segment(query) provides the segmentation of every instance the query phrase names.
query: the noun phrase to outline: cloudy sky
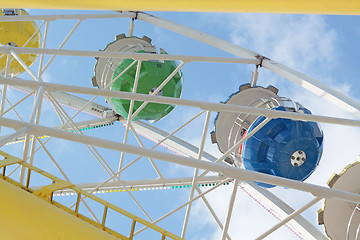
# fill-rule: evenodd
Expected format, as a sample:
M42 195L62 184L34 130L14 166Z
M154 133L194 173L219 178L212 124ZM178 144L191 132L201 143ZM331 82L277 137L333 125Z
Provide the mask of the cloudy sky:
M357 92L360 90L358 77L360 73L357 58L359 54L358 43L360 36L359 17L355 16L247 14L197 13L153 13L153 14L218 37L254 51L303 73L317 80L327 84L346 95L359 100ZM192 63L183 67L184 81L182 98L214 102L223 101L241 85L249 81L254 66L230 64L218 64ZM359 154L360 130L356 128L321 124L325 137L323 154L319 167L307 181L313 183L325 186L328 179L335 172L339 172L348 164L354 162ZM279 221L243 191L239 189L229 230L232 239L252 239ZM214 48L152 25L136 21L134 34L140 37L146 35L152 38L155 45L164 49L171 54L232 57L231 53L226 53ZM79 29L64 47L66 49L75 49L96 50L103 49L116 35L127 31L129 20L104 20L98 21L90 20L81 24ZM258 84L264 86L271 84L278 88L280 96L288 97L301 103L315 114L351 118L352 116L311 93L265 69L260 69ZM67 58L58 57L43 77L45 81L85 86L89 87L95 61L93 59ZM194 204L187 239L220 239L221 231L217 230L216 224L202 202ZM169 131L199 112L197 109L177 108L168 116L154 125ZM227 205L232 189L232 184L210 194L208 198L221 220L226 219ZM278 187L271 190L295 208L302 206L312 199L309 195ZM199 144L204 118L200 118L177 135L193 144ZM48 47L55 48L61 41L57 39L65 36L75 22L69 21L50 29ZM286 227L282 227L267 239L300 239ZM303 214L309 221L316 224L316 211L322 206L319 204ZM179 166L171 166L170 171L177 174L182 173L192 177L192 169ZM104 132L118 141L122 141L123 129ZM208 137L205 150L216 156L220 156L216 146L210 144ZM39 14L60 13L60 11L29 10L31 14ZM66 143L63 147L70 151L75 152L77 148ZM177 225L175 221L182 221L180 217L173 219L169 225ZM185 191L182 197L176 196L177 200L185 200L187 196ZM63 153L54 146L55 156ZM81 181L81 177L74 175L74 179ZM213 130L214 126L210 124L209 131ZM102 98L99 103L105 104ZM173 227L176 232L182 231Z

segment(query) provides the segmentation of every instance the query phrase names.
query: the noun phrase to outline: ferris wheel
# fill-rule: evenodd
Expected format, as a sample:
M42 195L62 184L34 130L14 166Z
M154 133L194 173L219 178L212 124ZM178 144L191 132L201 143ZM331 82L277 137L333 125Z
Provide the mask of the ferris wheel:
M24 9L3 9L0 16L1 37L0 82L3 86L0 110L1 152L3 158L0 162L2 177L0 189L7 197L0 201L4 208L0 212L2 226L0 236L10 239L33 239L57 237L61 239L213 239L270 238L281 226L296 239L357 239L359 231L359 209L360 197L357 186L349 188L350 182L357 181L358 165L354 164L329 181L330 188L304 181L315 171L321 160L325 136L321 127L321 123L359 127L360 120L315 115L305 106L284 95L285 91L271 85L265 86L260 71L266 69L327 100L358 118L360 107L359 103L322 83L264 56L207 34L143 12L123 12L79 14L29 15ZM210 81L205 76L211 67L224 64L250 66L252 74L241 76L239 88L228 93L228 100L218 103L188 98L186 84L199 80L198 86L217 83L213 88L220 88L224 80ZM171 55L172 49L164 49L148 36L136 36L138 22L154 25L235 56ZM238 203L240 196L245 197L264 212L261 216L252 216L251 211L234 212L239 208ZM324 209L312 214L324 227L324 233L310 217L300 215L324 199ZM294 189L303 199L295 210L283 197ZM113 39L97 49L86 49L98 35ZM239 226L231 220L238 214L249 214L248 221ZM206 70L187 75L187 70L198 64L207 64ZM93 22L100 22L89 35L84 35L81 26L95 26ZM260 218L272 218L265 227L258 224ZM107 36L107 29L116 27L117 35ZM63 25L69 28L68 34L58 34ZM341 218L341 225L332 222L337 217Z

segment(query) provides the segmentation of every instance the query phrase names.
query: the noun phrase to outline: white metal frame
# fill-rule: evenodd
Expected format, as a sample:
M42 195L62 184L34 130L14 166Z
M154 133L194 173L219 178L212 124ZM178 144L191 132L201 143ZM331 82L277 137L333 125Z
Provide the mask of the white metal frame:
M24 139L23 159L32 163L38 149L43 148L66 180L70 180L40 138L45 135L50 138L58 138L85 144L94 157L109 176L106 181L99 183L85 183L80 187L92 192L98 192L115 189L122 189L167 187L191 183L192 187L187 202L156 220L152 220L150 215L129 191L127 192L148 219L155 223L164 219L180 209L187 206L181 236L185 237L192 202L201 198L222 230L222 239L231 239L228 230L235 199L239 184L276 212L283 220L257 238L262 239L289 221L292 228L307 239L327 239L303 218L299 214L323 198L335 198L354 203L360 203L360 195L307 183L282 178L232 167L221 162L232 152L233 148L217 159L204 151L205 139L208 129L209 120L212 112L226 111L262 115L268 118L251 133L253 134L270 120L279 117L297 120L322 122L356 127L360 127L360 120L348 119L286 112L182 99L178 99L149 95L133 93L117 92L106 89L98 89L43 82L41 76L57 55L108 58L131 58L138 62L150 60L176 60L182 62L173 75L185 64L197 61L204 62L251 64L264 67L280 75L335 104L357 117L360 117L360 104L323 84L274 61L243 48L195 30L140 12L135 13L127 12L114 14L102 14L0 17L0 21L19 21L42 20L45 27L42 48L37 49L21 47L0 46L0 52L7 55L7 63L11 62L12 57L21 64L34 81L9 77L9 64L7 64L4 76L0 78L0 84L4 85L0 109L0 127L14 128L15 132L9 135L1 135L0 146L16 141ZM67 50L61 49L81 22L87 19L116 18L135 18L168 29L231 53L241 58L200 57L196 56L133 54L127 53ZM135 100L147 102L163 103L191 107L202 111L172 133L168 133L142 122L131 122L131 113L128 120L119 119L107 108L92 102L98 96L103 96L130 99L133 106ZM291 213L286 204L266 190L259 187L252 182L257 181L311 193L315 198L303 207ZM221 221L206 198L206 194L221 186L221 183L235 180L225 222ZM126 127L123 143L84 135L79 128L101 125L114 122L120 120ZM48 33L49 21L72 19L79 20L57 49L45 49ZM142 157L148 158L159 177L158 179L147 179L131 182L121 179L121 172ZM201 143L197 148L173 136L177 131L204 113L206 113ZM153 160L155 159L194 168L194 176L175 179L164 178ZM39 122L43 97L49 99L63 124L58 127L40 126ZM33 107L28 122L20 121L3 117L11 110L15 111L15 107L33 94L35 94ZM121 153L118 170L114 171L107 163L95 147L110 149ZM30 93L14 104L9 104L9 108L5 109L7 86L15 86ZM37 75L17 55L30 53L41 55ZM83 110L101 118L83 122L74 122L73 118ZM151 149L145 148L138 133L152 138L156 143ZM183 156L152 150L160 144L170 148ZM127 138L131 130L141 147L127 145ZM74 116L70 116L60 104L71 105L79 110ZM123 166L124 153L140 156L127 165ZM197 187L198 183L205 184L210 182L219 184L204 192ZM93 96L92 100L88 101L72 94L84 94ZM81 199L95 220L99 221L84 199ZM43 55L52 55L47 64L43 68ZM206 176L209 171L221 174L216 177ZM242 144L248 138L244 138L233 147L235 148ZM141 64L137 64L137 80ZM61 194L72 193L65 189ZM19 180L24 179L23 170ZM36 142L41 145L36 150ZM136 234L144 230L140 229Z

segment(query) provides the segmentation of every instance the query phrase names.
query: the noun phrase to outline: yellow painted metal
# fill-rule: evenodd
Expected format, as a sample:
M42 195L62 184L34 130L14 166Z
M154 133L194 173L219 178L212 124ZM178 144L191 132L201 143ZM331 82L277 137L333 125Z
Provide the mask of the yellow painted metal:
M115 240L117 238L71 215L52 205L47 203L33 195L1 179L0 180L0 188L1 192L0 205L0 232L2 240L20 240L61 239L72 240L86 239L91 240L95 239L108 240Z
M25 218L31 221L32 215L36 215L34 221L37 222L39 217L46 222L46 218L50 217L48 206L55 205L57 210L61 209L70 214L66 215L71 218L63 221L69 221L74 216L82 220L83 223L89 223L97 227L96 229L103 232L113 238L98 238L98 235L91 235L92 237L83 236L75 238L63 238L59 237L58 239L114 239L115 236L118 239L129 239L129 238L105 226L107 213L109 208L133 220L133 225L138 222L158 232L163 236L176 240L181 240L183 239L155 225L112 204L107 202L102 199L82 190L69 182L60 179L44 171L2 151L0 151L0 155L4 156L4 160L0 160L0 168L3 168L4 173L4 167L15 164L19 164L25 167L30 171L35 172L53 181L53 184L47 185L36 191L22 185L4 174L0 176L0 180L4 182L1 178L18 187L19 188L12 189L9 187L4 186L4 189L0 183L0 192L5 196L14 192L14 199L18 194L19 201L14 201L12 206L12 201L6 201L4 203L0 197L0 206L8 206L2 204L9 204L12 208L16 208L17 204L22 204L20 208L27 205L36 210L30 214L26 211L23 213L26 214ZM59 203L52 200L53 192L65 188L71 189L79 195L81 195L86 198L89 198L104 206L104 211L102 221L103 222L99 223L83 215L78 212L79 209L80 197L77 198L75 211L64 206ZM11 211L4 215L3 215L0 207L0 234L2 228L1 224L3 221L7 221L7 215L11 215ZM13 231L15 227L19 227L15 219L21 216L16 212L13 213L16 214L11 216L13 221L8 225L16 225L11 228ZM55 239L54 236L58 236L55 228L51 230L52 238L27 238L30 239ZM40 200L33 203L34 207L27 204L27 198ZM54 219L50 218L49 224L57 224ZM20 225L24 228L32 227L32 225ZM12 239L25 239L14 235ZM59 227L60 235L64 229L60 228ZM39 230L39 229L33 231L34 235ZM80 231L82 231L82 226L78 226ZM18 202L24 198L24 202ZM73 228L77 228L75 222ZM45 203L44 200L52 204ZM45 233L50 234L50 230ZM28 195L20 194L23 192ZM45 228L47 224L43 223ZM29 191L25 193L23 190ZM44 211L40 210L44 207ZM20 190L20 192L15 190L15 189ZM57 215L54 212L56 219Z
M39 48L41 41L41 34L35 21L19 21L15 22L0 22L0 43L4 45L15 42L16 46L23 47ZM11 62L9 73L13 76L17 76L26 70L15 60ZM36 61L37 55L35 54L19 54L20 58L26 63L26 65L30 66ZM0 70L4 69L6 65L7 59L5 56L0 55ZM24 10L19 10L19 15L28 15L28 13ZM0 16L3 16L4 14L2 9L0 9Z
M54 191L66 188L68 188L74 185L69 182L65 181L61 181L59 182L53 183L53 184L42 187L41 189L33 192L33 194L37 196L46 200L50 199L50 196Z
M317 14L337 14L356 15L360 14L360 1L356 0L267 0L225 0L221 1L217 0L199 0L195 1L189 0L174 1L162 0L127 0L107 0L103 1L93 0L63 0L59 1L37 0L1 0L2 7L11 8L26 8L49 9L81 9L104 10L118 10L161 11L183 11L206 12L246 12L269 13L294 13Z

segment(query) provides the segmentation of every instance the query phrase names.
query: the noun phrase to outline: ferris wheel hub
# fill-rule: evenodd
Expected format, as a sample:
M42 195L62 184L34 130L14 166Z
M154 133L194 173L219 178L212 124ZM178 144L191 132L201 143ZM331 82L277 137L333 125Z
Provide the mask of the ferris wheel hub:
M302 165L306 160L306 154L305 152L301 150L299 150L295 151L292 155L291 154L290 161L293 166L298 167Z

